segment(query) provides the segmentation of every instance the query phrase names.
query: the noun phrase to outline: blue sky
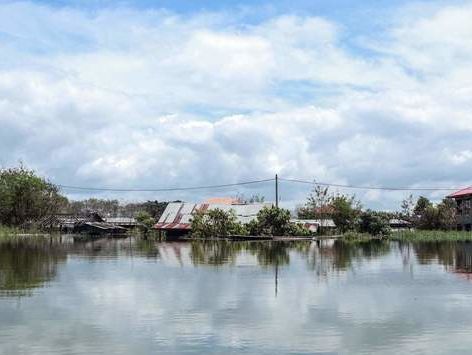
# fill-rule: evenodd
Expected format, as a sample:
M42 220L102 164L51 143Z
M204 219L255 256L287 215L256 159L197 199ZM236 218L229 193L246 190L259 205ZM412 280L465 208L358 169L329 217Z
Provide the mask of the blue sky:
M0 4L0 166L12 166L21 160L55 182L68 185L122 187L165 187L229 183L280 176L345 184L403 186L432 186L463 187L472 183L470 136L472 129L470 98L472 91L471 3L462 1L343 1L146 1L126 2L104 1L5 1ZM259 192L272 199L272 186L258 189L235 189L187 194L112 195L126 200L143 198L198 200L215 195ZM395 209L406 193L356 192L366 207ZM309 187L284 186L282 202L291 207L303 201ZM428 194L437 201L444 192ZM82 198L90 195L70 193L71 197Z

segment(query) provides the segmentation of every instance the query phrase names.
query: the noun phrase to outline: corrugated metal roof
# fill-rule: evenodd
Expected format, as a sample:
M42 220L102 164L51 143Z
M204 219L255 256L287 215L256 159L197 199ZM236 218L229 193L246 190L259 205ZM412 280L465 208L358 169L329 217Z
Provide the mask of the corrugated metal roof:
M193 212L200 210L201 211L219 209L228 212L232 210L235 212L238 221L245 224L256 218L257 214L262 208L271 206L271 203L263 203L239 205L217 204L212 204L204 203L200 204L188 203L169 203L167 207L155 227L156 229L190 229L190 226Z
M472 195L472 186L458 191L446 197L453 198L463 197L467 196Z

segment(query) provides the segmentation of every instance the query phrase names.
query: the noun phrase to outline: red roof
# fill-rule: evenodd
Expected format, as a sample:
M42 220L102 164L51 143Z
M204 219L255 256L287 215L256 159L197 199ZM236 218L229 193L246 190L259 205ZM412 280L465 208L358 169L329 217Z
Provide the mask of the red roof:
M472 195L472 186L458 191L446 197L452 198L456 198L463 197L467 196Z

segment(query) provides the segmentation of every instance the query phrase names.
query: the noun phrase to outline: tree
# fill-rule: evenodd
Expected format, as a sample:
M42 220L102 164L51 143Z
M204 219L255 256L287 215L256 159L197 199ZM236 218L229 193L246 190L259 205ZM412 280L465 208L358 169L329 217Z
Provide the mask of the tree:
M355 196L339 195L334 197L331 203L333 209L332 218L337 227L341 233L344 233L355 228L358 223L359 215L360 217L361 207L360 202L355 199Z
M298 218L303 219L325 219L330 218L333 211L332 206L333 196L329 192L329 187L323 187L319 185L315 185L312 191L308 197L304 207L303 207L298 210Z
M0 169L0 224L12 226L20 226L28 222L36 221L50 215L57 213L59 209L67 203L67 199L60 195L58 187L44 179L36 175L34 171L29 170L22 165L16 168L4 169Z
M192 236L199 238L207 238L226 237L232 235L243 235L247 234L247 230L242 224L238 222L234 211L232 210L228 212L220 209L213 209L205 211L198 211L193 214L191 224Z
M153 228L154 225L156 221L151 215L149 212L145 211L141 211L137 213L136 217L135 217L137 222L141 223L143 227L144 227L146 231L152 228Z
M286 234L290 224L290 213L288 210L280 208L273 206L269 207L265 207L261 210L259 212L257 216L258 229L260 234L267 235L272 235L281 236Z
M418 199L414 208L413 211L415 217L420 217L423 215L427 208L431 207L433 205L432 204L428 198L421 196Z
M407 198L402 201L401 208L401 218L403 218L409 221L411 220L413 213L415 204L414 203L413 199L413 195L410 194Z
M441 228L446 230L455 229L457 225L457 215L456 213L457 209L457 205L454 199L446 198L437 206L438 212L439 224Z
M360 215L359 230L363 233L368 233L374 236L382 235L383 236L389 235L391 231L390 229L388 216L384 213L377 213L371 210L367 210Z

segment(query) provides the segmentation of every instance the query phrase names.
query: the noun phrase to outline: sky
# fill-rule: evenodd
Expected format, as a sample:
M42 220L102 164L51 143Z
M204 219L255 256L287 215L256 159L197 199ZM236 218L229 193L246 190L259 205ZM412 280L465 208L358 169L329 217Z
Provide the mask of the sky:
M0 167L16 166L20 161L57 184L90 187L129 188L158 188L220 184L270 178L275 176L342 184L401 187L464 187L472 184L472 100L472 1L306 1L300 0L260 1L151 1L63 0L22 2L3 0L0 4ZM145 199L198 201L208 197L258 193L273 201L273 183L247 187L194 192L164 193L104 193L64 190L69 197L78 199L93 196L118 198L124 201ZM396 209L408 192L354 191L366 208ZM303 202L311 186L282 183L280 195L282 205L291 207ZM446 191L423 193L434 200L441 200Z

